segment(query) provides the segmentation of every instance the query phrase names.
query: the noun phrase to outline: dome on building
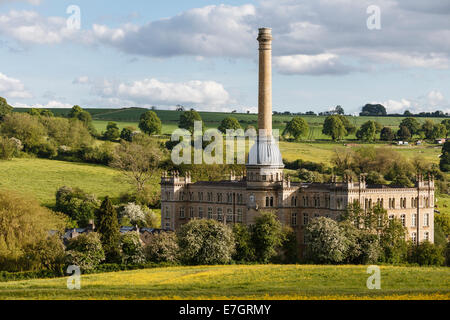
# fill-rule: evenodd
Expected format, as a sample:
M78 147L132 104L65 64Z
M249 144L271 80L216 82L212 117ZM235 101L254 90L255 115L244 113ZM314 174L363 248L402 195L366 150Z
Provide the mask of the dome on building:
M282 156L279 148L278 144L272 136L258 136L256 141L250 150L249 155L248 161L247 165L256 165L271 166L284 167Z

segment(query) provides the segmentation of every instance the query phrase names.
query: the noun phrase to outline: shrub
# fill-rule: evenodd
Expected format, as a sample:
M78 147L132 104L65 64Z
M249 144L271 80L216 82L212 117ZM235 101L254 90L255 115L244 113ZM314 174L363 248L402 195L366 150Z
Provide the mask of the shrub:
M56 235L51 236L46 239L43 239L35 243L27 245L25 248L26 261L30 264L27 269L39 271L40 270L47 270L52 271L56 273L63 274L63 269L65 262L65 248L63 243L59 234L54 234Z
M67 264L71 265L75 265L79 267L83 271L92 270L96 268L99 264L105 260L105 253L102 247L99 234L94 232L87 234L83 234L74 239L70 240L67 246L67 254L66 258Z
M232 257L234 261L241 262L250 262L255 260L254 252L254 248L252 246L250 229L246 226L241 224L236 224L232 227L235 243L235 252Z
M107 129L106 132L103 133L103 136L105 140L114 141L120 138L120 131L118 126L117 123L113 122L109 122L106 129Z
M17 152L17 147L16 143L11 139L13 138L0 137L0 160L12 160L12 159Z
M96 215L95 214L99 206L99 202L94 195L90 195L85 193L80 189L67 187L66 186L60 188L56 193L56 210L60 212L64 213L73 220L77 222L78 226L82 227L86 227L90 222L90 220L94 220Z
M46 135L46 130L42 123L40 123L39 119L24 113L13 113L5 116L3 120L2 126L0 128L0 133L7 137L19 139L23 143L25 151L30 151L36 153L40 148L39 146L44 143L44 138Z
M26 255L26 250L39 245L40 241L47 239L50 230L63 231L65 223L64 219L60 216L45 208L41 207L37 201L8 191L0 191L0 270L9 271L24 271L28 270L29 266Z
M346 253L348 249L346 240L344 236L341 232L338 223L331 219L321 217L314 219L309 223L305 230L305 235L307 247L306 254L307 259L315 263L324 264L334 264L343 262L346 256Z
M264 212L255 219L255 223L252 227L251 232L251 237L252 245L255 251L255 256L257 261L261 263L268 263L277 253L276 249L282 244L282 229L281 224L277 217L275 213L271 212Z
M121 241L122 263L127 264L138 264L145 263L145 258L143 246L141 242L139 234L136 232L131 232L121 236Z
M445 261L444 253L442 247L438 246L427 241L423 241L418 245L412 243L409 244L408 257L408 263L416 263L422 266L440 266L444 265Z
M158 263L164 262L173 263L178 263L180 254L176 234L172 232L163 232L158 234L154 234L150 236L146 239L146 244L144 248L145 254L148 261Z
M193 220L181 228L178 235L179 244L182 261L187 264L198 265L203 265L225 264L230 262L234 249L234 241L232 232L229 227L214 220Z
M149 135L156 135L161 133L162 125L161 121L158 117L156 113L153 111L148 111L143 114L142 114L140 118L139 127L142 131L143 132Z

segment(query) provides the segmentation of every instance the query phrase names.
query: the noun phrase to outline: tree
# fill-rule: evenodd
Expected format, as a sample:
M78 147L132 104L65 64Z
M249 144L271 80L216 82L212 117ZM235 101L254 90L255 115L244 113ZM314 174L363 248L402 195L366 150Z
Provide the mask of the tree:
M240 224L235 224L233 227L233 233L235 241L235 246L236 250L232 257L234 261L241 262L249 262L254 261L255 257L254 256L254 249L251 242L251 234L249 229L246 225Z
M192 111L186 111L181 114L179 122L179 128L189 130L192 134L194 131L194 122L198 121L202 123L202 128L203 126L203 122L201 117L199 113L194 110L190 110Z
M39 241L35 243L27 245L24 250L29 265L27 269L35 271L48 270L52 271L60 275L64 275L64 271L63 268L65 264L65 260L66 256L65 247L61 239L60 234L57 233L53 235Z
M256 260L261 263L267 263L276 256L277 252L276 250L281 246L283 241L281 224L274 212L267 211L261 213L255 220L255 222L251 230L251 239L253 248L254 248Z
M350 122L349 118L343 115L336 115L341 121L345 128L347 132L346 135L350 135L355 133L356 131L356 126Z
M92 123L92 117L90 113L84 110L79 106L75 105L71 110L69 114L69 118L76 119L77 119L82 122L92 135L96 135L96 130Z
M92 232L93 233L83 234L75 238L70 240L67 246L67 263L70 265L75 265L79 267L83 271L87 271L95 269L99 264L105 260L105 253L102 247L102 243L100 239L100 234Z
M435 124L433 127L431 134L431 139L441 139L447 136L447 129L445 125L441 124Z
M12 160L13 157L18 154L19 149L16 141L21 141L13 138L9 138L0 136L0 160Z
M179 249L177 237L175 233L171 232L163 232L161 233L156 233L147 238L145 242L146 242L144 249L147 260L152 262L159 263L165 262L170 263L178 263L180 254Z
M377 127L375 121L369 121L365 123L361 126L361 128L357 131L356 135L358 139L367 142L374 142L376 139L377 131Z
M409 130L410 135L413 136L419 134L421 129L420 124L415 118L406 118L405 120L404 118L400 124L400 128L405 127Z
M334 115L335 116L330 116L326 118L324 124L322 133L326 135L331 136L333 141L337 141L342 139L343 137L347 135L347 131L344 125L341 120L338 116Z
M81 228L88 226L92 220L95 220L95 214L99 206L99 202L94 195L88 194L78 188L73 189L69 187L64 186L59 189L56 193L56 210L65 214Z
M218 130L225 134L227 130L235 130L242 129L242 128L239 122L236 118L232 117L228 117L224 119L223 119L220 126L219 125Z
M24 197L12 192L0 190L0 270L13 272L18 271L27 271L30 267L27 255L30 251L26 249L34 246L47 239L51 230L63 233L65 222L63 217L45 208L41 207L37 201L28 197Z
M149 140L144 143L122 141L115 151L113 161L111 162L111 166L121 171L125 178L136 186L138 193L144 191L146 183L154 177L159 175L158 166L164 155L159 145L153 140Z
M389 141L389 142L394 140L395 138L395 134L392 130L392 129L388 127L384 127L381 132L381 133L380 137L382 141Z
M307 248L306 256L311 262L322 264L334 264L341 263L345 258L347 247L347 243L345 238L341 232L338 223L331 219L321 217L314 219L309 223L305 230L305 236Z
M299 117L294 117L287 125L285 129L282 134L283 136L290 135L296 140L299 141L302 136L306 136L308 134L309 130L309 126L308 124L303 118Z
M206 265L225 264L229 263L234 252L235 246L232 230L227 226L214 220L193 220L181 227L178 236L181 258L184 263L194 265Z
M335 113L339 115L344 115L345 113L345 112L342 106L338 105L335 110Z
M406 261L407 257L407 243L405 239L406 234L406 230L399 219L393 218L389 223L383 231L380 236L380 244L382 248L383 252L381 259L382 260L387 263L401 263Z
M383 105L379 104L371 105L373 104L366 104L363 108L361 114L359 115L364 116L386 116L387 114L386 108Z
M446 137L448 138L448 136L450 133L450 119L445 119L440 123L442 124L446 127L447 131L447 133Z
M131 232L121 236L120 242L122 257L122 263L127 264L140 264L145 263L145 259L144 250L143 246L141 242L139 233L135 232Z
M113 122L109 122L103 135L105 139L109 141L113 141L117 140L120 136L120 131L118 126L117 123Z
M143 114L142 114L140 118L139 127L141 131L149 135L157 135L161 133L162 129L162 125L161 121L157 115L154 111L148 111Z
M3 121L4 117L7 115L12 113L13 109L13 107L9 105L8 104L6 99L1 97L0 98L0 122Z
M120 138L128 142L132 142L133 136L137 129L134 127L126 127L122 129L120 136Z
M419 244L410 243L409 247L408 258L408 263L416 263L422 266L440 266L444 265L445 261L444 253L442 247L433 244L428 241L424 241Z
M410 140L412 135L411 134L410 130L405 126L401 126L398 132L397 133L397 137L399 140L408 141Z
M120 261L120 236L118 220L117 213L109 197L106 197L97 213L98 219L99 220L97 230L99 232L103 248L105 252L106 258L107 261L112 263Z
M17 113L14 113L7 115L3 118L3 122L0 128L0 133L6 137L19 139L23 144L25 151L29 151L31 152L35 151L45 142L46 130L42 123L38 119L27 114Z
M444 144L440 161L440 167L441 171L446 172L450 172L450 141L449 141Z
M423 124L421 129L424 134L425 138L428 139L433 139L433 136L434 122L430 120L426 120Z

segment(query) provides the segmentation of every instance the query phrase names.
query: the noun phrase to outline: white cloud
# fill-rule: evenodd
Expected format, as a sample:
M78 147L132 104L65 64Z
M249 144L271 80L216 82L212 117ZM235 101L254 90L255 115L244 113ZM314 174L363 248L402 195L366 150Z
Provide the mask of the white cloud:
M441 111L445 113L450 113L450 104L439 90L431 90L428 94L418 97L414 99L408 99L404 98L399 100L390 100L380 103L385 106L389 114L390 113L397 113L401 114L408 110L413 113Z
M20 80L13 78L11 78L2 73L0 73L0 94L6 97L7 99L12 98L31 98L32 96L29 92L25 90L25 86L24 85Z
M302 55L282 56L274 58L274 64L280 73L287 74L305 74L312 75L335 74L345 74L352 70L352 68L341 63L338 56L334 54L321 54L317 55Z
M74 106L73 105L57 101L50 101L46 104L34 104L18 103L14 103L10 104L12 105L16 108L36 108L41 109L60 108L71 108Z
M88 76L81 76L74 79L72 83L75 84L86 84L90 82L90 80Z
M106 102L114 105L141 106L161 105L166 106L171 106L179 104L201 108L206 107L215 109L223 107L231 102L230 95L221 84L214 81L199 81L195 80L184 82L163 82L156 79L145 79L131 82L117 82L105 80L93 87L92 92L103 99L107 99Z
M36 6L41 4L42 1L40 0L0 0L0 5L2 4L18 2L26 2L28 3Z
M75 38L77 31L67 28L66 18L60 17L43 17L35 11L20 11L12 10L6 14L0 14L0 34L14 39L23 44L51 44L60 43L65 40Z

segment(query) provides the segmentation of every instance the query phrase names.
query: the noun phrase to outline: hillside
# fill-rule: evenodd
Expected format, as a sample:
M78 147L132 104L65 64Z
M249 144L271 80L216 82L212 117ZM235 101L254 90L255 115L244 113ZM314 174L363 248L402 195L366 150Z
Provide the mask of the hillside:
M368 277L367 266L323 266L301 265L256 265L250 266L173 267L81 276L81 290L68 290L66 286L67 278L0 283L0 299L204 299L291 299L295 300L310 299L441 299L450 300L450 268L403 267L381 266L381 290L368 290L366 284Z

